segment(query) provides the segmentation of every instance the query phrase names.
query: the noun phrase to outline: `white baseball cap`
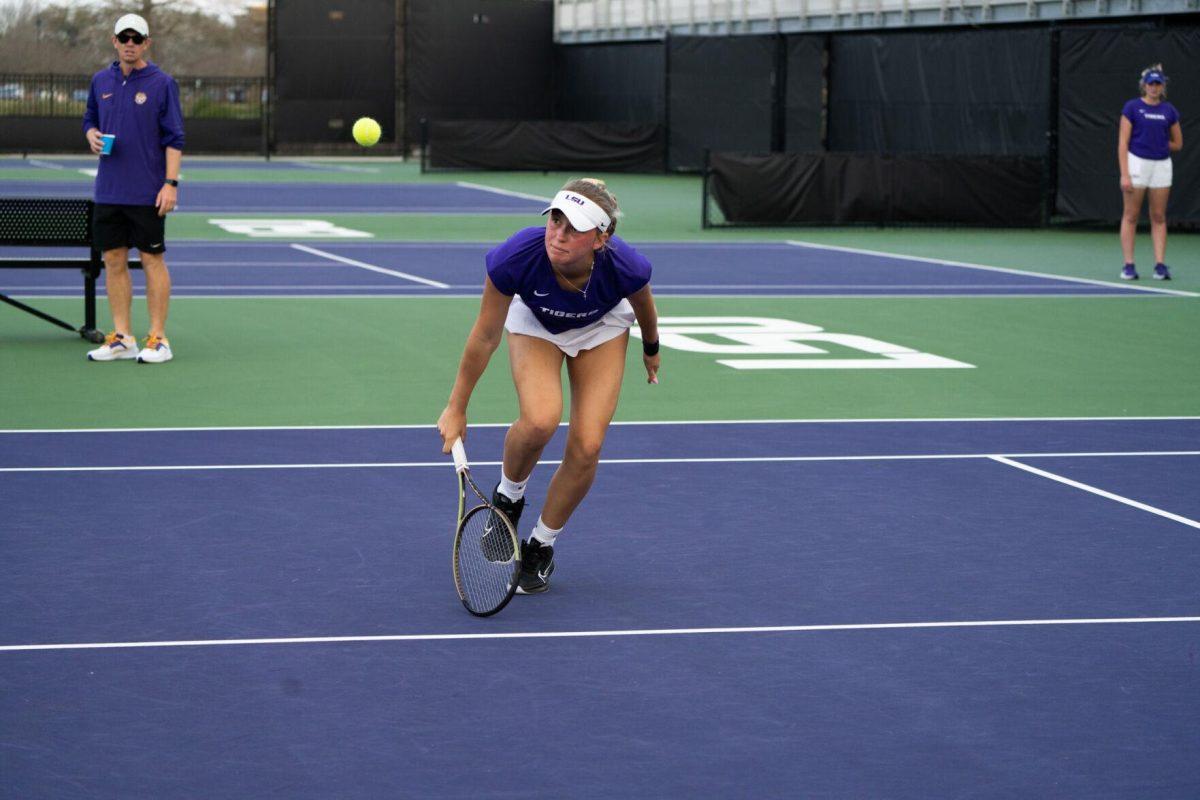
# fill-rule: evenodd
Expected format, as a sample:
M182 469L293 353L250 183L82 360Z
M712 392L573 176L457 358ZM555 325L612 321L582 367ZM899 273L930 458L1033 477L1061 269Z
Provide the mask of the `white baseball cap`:
M559 191L549 206L542 211L543 216L555 209L562 211L576 230L582 232L596 228L602 233L607 231L611 224L611 220L608 214L595 202L580 194L568 191Z
M126 30L132 30L144 36L149 37L149 30L147 22L142 16L135 14L126 14L118 19L113 30L114 35L118 34Z

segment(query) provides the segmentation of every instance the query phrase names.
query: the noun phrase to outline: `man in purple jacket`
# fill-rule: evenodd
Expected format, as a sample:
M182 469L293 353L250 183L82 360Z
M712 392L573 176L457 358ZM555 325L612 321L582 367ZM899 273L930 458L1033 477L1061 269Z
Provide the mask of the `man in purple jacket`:
M139 363L163 363L173 358L165 330L171 283L165 259L165 215L175 208L184 137L178 89L174 79L145 58L150 42L148 23L140 15L126 14L116 22L112 39L119 60L93 76L82 127L92 152L100 156L95 188L94 243L103 253L106 272L106 287L114 328L101 347L87 353L90 361L135 360ZM132 286L128 266L129 248L138 248L145 274L149 324L148 338L140 350L132 334L131 315Z

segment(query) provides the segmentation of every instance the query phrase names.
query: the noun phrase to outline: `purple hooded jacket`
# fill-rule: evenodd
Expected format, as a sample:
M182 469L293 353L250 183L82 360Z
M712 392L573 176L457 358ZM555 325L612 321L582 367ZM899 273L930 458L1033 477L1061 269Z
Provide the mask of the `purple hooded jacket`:
M84 133L95 127L102 133L115 135L112 154L100 157L94 197L97 203L127 205L154 205L166 177L165 147L183 150L184 135L178 88L173 78L149 61L144 68L133 70L126 79L117 61L109 67L95 74L92 79L83 124Z

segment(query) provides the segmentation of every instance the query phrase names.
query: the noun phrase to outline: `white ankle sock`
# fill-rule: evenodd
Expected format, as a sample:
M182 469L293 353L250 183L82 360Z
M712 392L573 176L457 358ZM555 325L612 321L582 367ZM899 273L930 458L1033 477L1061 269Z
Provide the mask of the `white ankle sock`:
M540 516L531 535L531 539L534 539L543 544L549 546L553 546L558 535L562 532L563 528L555 529L548 528Z
M500 484L498 488L501 494L513 501L518 501L524 496L527 484L529 479L519 482L513 481L505 475L502 468Z

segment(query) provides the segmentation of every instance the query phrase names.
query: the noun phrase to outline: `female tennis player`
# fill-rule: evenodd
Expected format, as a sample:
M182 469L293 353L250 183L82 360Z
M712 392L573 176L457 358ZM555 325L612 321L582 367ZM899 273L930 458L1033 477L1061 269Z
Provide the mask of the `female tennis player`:
M1120 277L1126 280L1135 280L1139 278L1135 265L1135 238L1143 200L1148 194L1152 244L1156 262L1153 277L1159 280L1169 280L1171 276L1165 261L1167 231L1166 211L1172 179L1172 162L1169 153L1181 151L1182 135L1178 111L1166 99L1166 77L1159 63L1142 71L1140 80L1141 96L1126 103L1120 119L1117 153L1124 204L1119 234L1125 262Z
M615 413L623 377L630 328L636 318L643 340L643 361L649 383L656 383L660 362L656 308L649 283L652 265L629 244L615 236L618 202L601 180L581 179L568 182L545 210L547 225L523 229L488 253L480 312L468 336L449 401L437 422L446 454L457 437L466 436L468 400L506 330L512 374L518 396L519 417L506 433L501 478L493 493L493 501L517 527L529 478L544 448L559 426L563 408L561 370L566 363L571 393L569 424L564 458L550 482L542 512L528 539L522 542L522 568L517 591L524 594L545 592L552 571L555 541L592 484L609 423Z

